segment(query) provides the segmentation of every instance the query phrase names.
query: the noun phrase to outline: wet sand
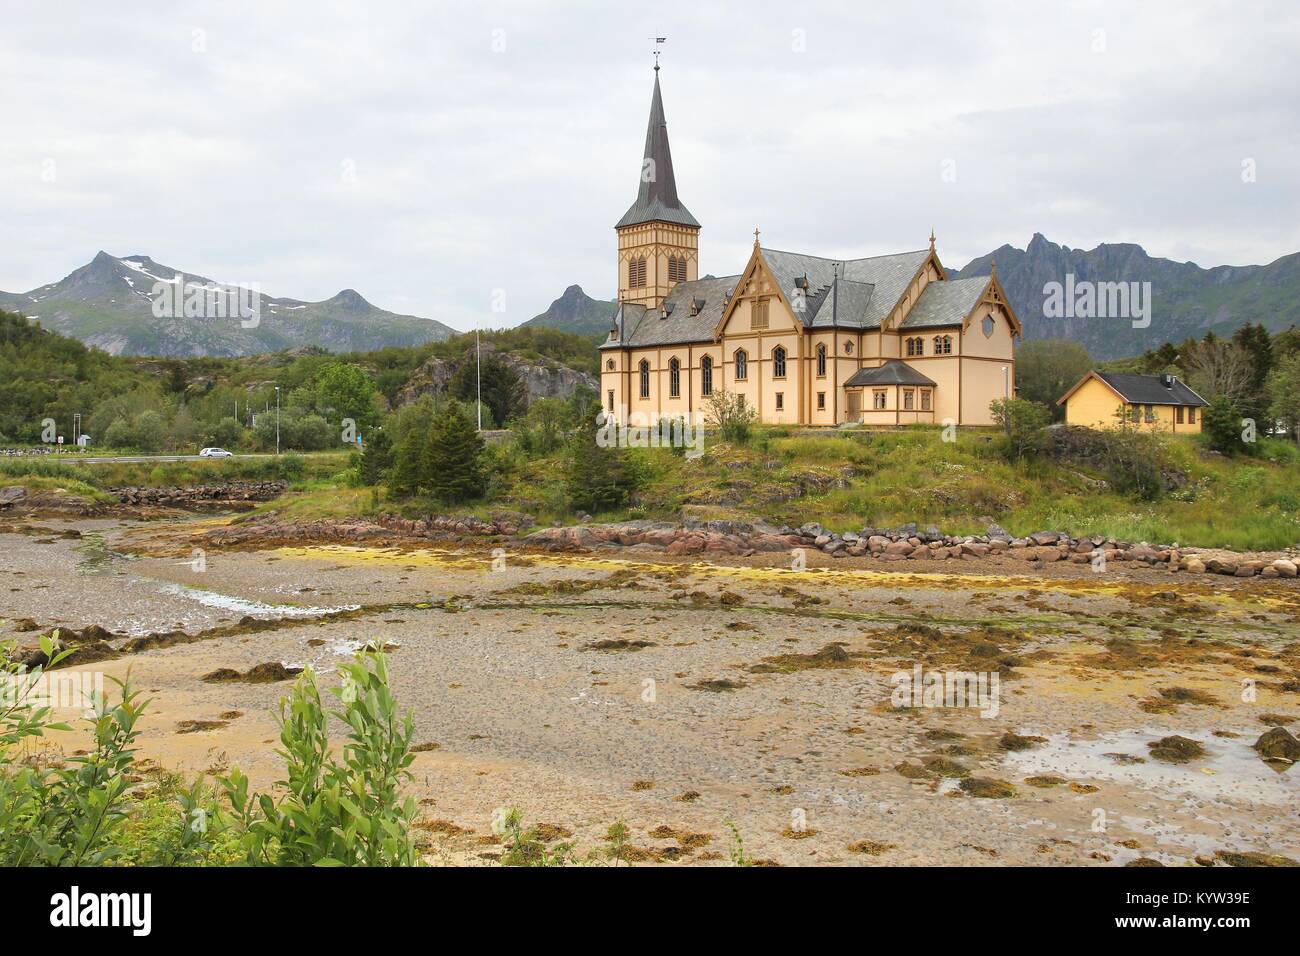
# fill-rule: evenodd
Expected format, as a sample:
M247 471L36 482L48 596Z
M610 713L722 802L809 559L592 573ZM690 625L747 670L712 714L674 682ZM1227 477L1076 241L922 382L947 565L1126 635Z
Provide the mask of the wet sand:
M180 628L192 633L253 618L291 618L289 626L139 652L78 668L131 679L152 698L141 740L142 754L188 774L237 764L263 787L279 776L274 711L289 684L204 683L202 674L274 661L315 668L325 685L337 681L332 668L366 640L391 641L395 693L415 717L417 743L437 745L416 755L414 788L424 821L450 821L471 833L429 835L431 858L472 864L499 851L482 841L496 807L517 806L527 822L563 826L582 849L595 845L611 822L626 819L635 845L676 865L726 863L732 821L753 857L784 864L1119 865L1141 856L1176 865L1223 851L1258 851L1300 859L1300 768L1279 772L1250 749L1272 715L1299 718L1300 590L1296 582L1228 579L1131 569L1094 574L1085 566L1016 567L955 561L923 572L870 562L823 561L795 572L770 555L715 565L626 552L618 557L510 553L495 565L490 551L322 547L191 554L181 526L78 522L80 541L56 536L71 525L42 521L54 534L0 534L0 618L79 628L92 624L135 635ZM972 671L999 676L996 716L971 706L896 707L894 677L918 664L928 672ZM1173 733L1200 741L1208 754L1181 766L1152 759L1147 744ZM1010 783L1015 796L980 798L970 777ZM660 826L713 838L684 851ZM185 720L218 721L209 731L178 733ZM321 611L357 607L351 619L321 619ZM65 734L53 744L74 750L79 737Z

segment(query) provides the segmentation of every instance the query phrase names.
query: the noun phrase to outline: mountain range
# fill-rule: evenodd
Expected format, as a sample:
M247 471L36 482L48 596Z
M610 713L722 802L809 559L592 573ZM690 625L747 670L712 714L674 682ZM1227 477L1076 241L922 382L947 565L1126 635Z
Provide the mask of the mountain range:
M63 279L22 294L0 293L0 309L20 312L41 325L112 354L171 356L243 356L309 345L335 352L365 351L444 340L459 333L435 320L392 313L374 306L352 288L323 301L313 302L272 296L250 290L246 302L255 317L241 319L235 309L225 308L229 318L185 316L183 307L166 310L168 318L154 316L154 284L161 282L177 288L176 278L183 275L184 292L179 305L197 288L217 287L211 279L162 265L142 254L118 258L100 250L90 263L77 269Z
M1226 336L1245 323L1256 321L1275 333L1300 322L1300 252L1264 265L1206 267L1151 256L1135 243L1102 244L1090 250L1072 249L1035 234L1024 250L1006 244L949 273L952 279L988 274L996 262L997 275L1025 329L1025 339L1064 338L1082 343L1098 361L1133 356L1167 342L1176 343L1211 332ZM259 320L252 328L236 319L156 318L151 307L154 282L173 282L180 271L141 256L115 257L102 252L60 281L22 294L0 293L0 308L21 312L44 326L114 354L176 356L241 356L310 345L336 352L363 351L444 340L459 333L441 322L379 309L350 288L325 301L313 302L258 294ZM1049 283L1150 283L1150 324L1139 329L1127 318L1084 318L1052 313L1044 287ZM589 297L579 285L571 285L545 310L522 326L550 328L590 337L606 334L617 302ZM203 276L185 274L186 284L215 285Z
M1025 339L1062 338L1085 344L1093 358L1101 360L1134 356L1167 342L1177 344L1190 337L1201 338L1209 331L1224 337L1245 323L1260 323L1274 333L1300 323L1300 253L1284 256L1267 265L1201 267L1193 263L1153 257L1134 243L1101 244L1090 250L1072 249L1035 234L1024 250L1006 244L948 275L953 279L988 274L996 262L997 276L1025 330ZM1062 311L1046 307L1045 285L1052 282L1067 284L1067 275L1072 275L1075 288L1082 282L1150 282L1150 325L1136 328L1125 318L1082 318L1044 313Z

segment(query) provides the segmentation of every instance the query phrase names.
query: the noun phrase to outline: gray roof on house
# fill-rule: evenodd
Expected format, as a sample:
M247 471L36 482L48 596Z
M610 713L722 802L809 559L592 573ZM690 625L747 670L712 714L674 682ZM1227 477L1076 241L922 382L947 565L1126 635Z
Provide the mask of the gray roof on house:
M643 306L627 304L622 307L620 328L620 311L614 312L613 323L617 333L614 338L601 344L602 349L634 346L638 347L713 341L714 329L721 318L728 294L734 289L740 276L700 279L676 284L665 298L662 309L647 309ZM691 299L701 299L704 305L696 316L690 314Z
M935 386L935 382L900 360L890 359L877 368L861 368L843 383L845 387L905 385Z
M699 227L699 223L678 199L657 68L643 156L643 164L639 174L639 189L637 199L618 222L615 228L652 221L661 221Z
M1095 372L1095 374L1114 389L1128 402L1134 404L1208 406L1208 402L1201 397L1175 376L1171 376L1172 386L1166 388L1160 375L1148 375Z
M909 329L960 325L971 312L990 281L987 275L971 278L928 283L918 300L901 323L900 329Z

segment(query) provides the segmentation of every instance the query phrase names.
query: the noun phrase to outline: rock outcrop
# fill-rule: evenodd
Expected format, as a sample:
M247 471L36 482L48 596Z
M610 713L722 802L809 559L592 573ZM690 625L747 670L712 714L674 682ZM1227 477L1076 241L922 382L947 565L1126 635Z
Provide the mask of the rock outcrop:
M580 385L596 390L597 382L589 375L555 362L525 359L511 352L498 352L491 343L484 342L480 347L484 356L492 354L515 372L523 383L529 403L540 398L569 398ZM429 358L415 372L408 383L397 395L398 404L407 404L426 394L436 397L444 393L457 367L462 361L474 362L474 350L470 347L460 359Z

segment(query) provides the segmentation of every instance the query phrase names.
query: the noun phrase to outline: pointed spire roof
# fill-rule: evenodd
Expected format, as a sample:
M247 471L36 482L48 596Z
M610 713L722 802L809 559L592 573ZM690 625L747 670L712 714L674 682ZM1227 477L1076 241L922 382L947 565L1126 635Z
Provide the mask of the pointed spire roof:
M659 81L658 70L656 65L654 87L647 131L637 199L618 222L616 228L651 221L663 221L697 227L699 223L678 199Z

